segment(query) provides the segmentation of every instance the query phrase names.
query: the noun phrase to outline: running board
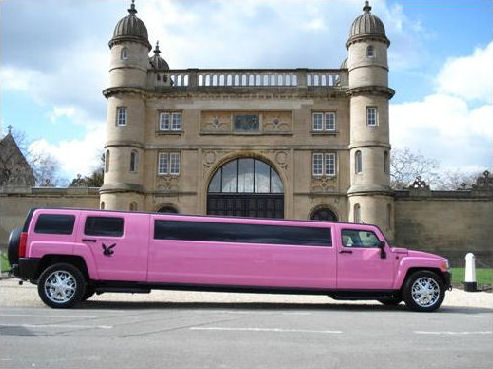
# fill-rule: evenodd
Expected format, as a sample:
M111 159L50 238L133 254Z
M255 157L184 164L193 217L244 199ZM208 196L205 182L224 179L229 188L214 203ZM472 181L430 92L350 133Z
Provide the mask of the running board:
M147 294L151 292L151 289L145 288L133 288L113 287L100 287L95 289L96 294L99 295L105 293L123 293L142 294Z

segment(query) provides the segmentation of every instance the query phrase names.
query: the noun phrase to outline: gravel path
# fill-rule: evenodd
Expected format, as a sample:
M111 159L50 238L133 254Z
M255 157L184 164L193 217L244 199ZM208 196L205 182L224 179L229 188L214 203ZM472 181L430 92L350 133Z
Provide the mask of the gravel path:
M334 300L325 296L276 295L260 294L247 294L225 293L170 291L154 290L149 294L124 294L106 293L102 295L92 297L91 300L98 301L154 302L180 302L191 303L195 302L222 303L238 303L242 302L271 303L314 304L375 304L375 301L346 301ZM0 306L36 307L44 305L38 296L36 286L28 282L20 286L17 279L0 279ZM455 306L489 308L493 310L493 294L482 292L471 293L456 289L447 292L442 306Z

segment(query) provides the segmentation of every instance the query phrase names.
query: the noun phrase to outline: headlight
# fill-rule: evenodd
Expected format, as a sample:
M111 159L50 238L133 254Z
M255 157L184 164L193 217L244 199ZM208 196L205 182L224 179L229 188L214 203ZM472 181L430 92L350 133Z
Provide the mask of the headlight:
M446 258L445 260L441 262L441 269L444 269L448 271L450 270L450 268L449 262Z

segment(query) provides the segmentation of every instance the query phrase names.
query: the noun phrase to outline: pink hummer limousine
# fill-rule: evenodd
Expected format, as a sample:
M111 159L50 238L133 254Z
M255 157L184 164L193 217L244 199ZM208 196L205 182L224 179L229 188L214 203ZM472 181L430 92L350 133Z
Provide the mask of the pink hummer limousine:
M14 276L37 284L39 297L52 308L67 308L96 294L109 292L148 293L153 289L327 295L336 299L376 299L384 304L393 305L404 301L408 308L417 311L434 311L440 307L446 290L450 287L449 261L436 255L390 246L379 228L375 225L347 223L253 219L75 209L38 208L30 211L23 227L15 228L9 238L9 258Z

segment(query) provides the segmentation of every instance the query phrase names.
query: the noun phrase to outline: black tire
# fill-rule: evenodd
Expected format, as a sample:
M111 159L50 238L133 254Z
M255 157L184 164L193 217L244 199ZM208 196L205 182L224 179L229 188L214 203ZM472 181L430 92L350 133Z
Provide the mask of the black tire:
M442 304L445 294L444 284L442 278L436 273L429 271L418 271L411 274L405 281L403 289L403 299L407 307L413 311L422 312L431 312L437 310Z
M45 269L41 274L38 281L38 293L43 302L52 308L68 308L81 301L86 292L86 281L84 276L80 270L72 264L66 263L56 263ZM48 286L54 282L59 283L59 286Z
M95 288L93 286L87 285L86 288L86 290L81 300L81 301L85 301L91 297L95 294Z
M19 256L19 249L20 239L23 228L24 227L16 227L11 231L10 236L8 242L8 259L11 266L15 264L18 264Z
M387 297L389 298L384 298L377 300L381 303L387 306L394 306L400 304L402 301L402 297Z

